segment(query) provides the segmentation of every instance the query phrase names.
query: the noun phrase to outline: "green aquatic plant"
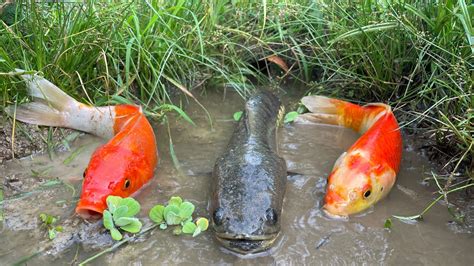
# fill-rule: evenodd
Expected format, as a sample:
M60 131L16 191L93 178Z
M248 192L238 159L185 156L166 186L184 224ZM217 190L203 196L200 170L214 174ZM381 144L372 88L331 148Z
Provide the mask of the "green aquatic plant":
M56 225L58 218L52 215L44 213L41 213L39 216L40 219L42 224L41 227L46 228L48 232L48 237L51 241L52 240L56 237L57 233L58 233L63 231L63 227L59 225Z
M195 205L188 201L184 201L179 197L171 197L166 206L162 205L157 205L152 208L149 213L150 219L160 226L158 227L163 230L167 228L171 225L176 225L179 227L175 227L173 231L174 234L178 235L182 233L187 234L192 234L194 238L202 232L207 230L209 222L206 218L201 217L197 218L195 222L193 222L192 215L195 209Z
M233 115L233 117L234 121L238 121L240 120L243 113L243 111L237 111L239 112L235 112Z
M290 123L294 121L299 114L297 111L290 111L292 112L288 112L285 116L284 119L284 123Z
M391 229L392 227L392 220L389 218L385 220L384 227L386 229Z
M117 241L121 240L123 237L121 232L117 228L130 233L134 234L139 232L142 227L142 223L138 220L140 219L133 217L140 212L140 205L135 199L131 198L122 198L118 196L108 196L106 201L108 209L104 211L103 216L103 223L105 228L109 230L113 239Z

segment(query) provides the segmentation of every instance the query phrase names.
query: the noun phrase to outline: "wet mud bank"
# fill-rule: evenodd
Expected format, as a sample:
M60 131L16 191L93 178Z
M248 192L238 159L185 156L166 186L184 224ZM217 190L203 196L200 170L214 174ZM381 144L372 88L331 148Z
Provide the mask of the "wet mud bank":
M0 164L15 158L19 159L33 154L40 153L57 151L61 152L69 149L69 143L75 140L81 133L70 129L60 128L55 128L26 124L18 121L13 124L11 119L0 121Z

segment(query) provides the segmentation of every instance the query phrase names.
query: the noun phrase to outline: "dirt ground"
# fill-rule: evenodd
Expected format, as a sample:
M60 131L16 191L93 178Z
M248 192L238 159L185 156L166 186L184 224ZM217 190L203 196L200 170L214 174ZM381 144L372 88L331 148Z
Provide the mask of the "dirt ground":
M37 153L51 151L64 151L67 147L67 143L71 141L79 135L79 132L69 129L64 129L44 127L17 122L15 124L14 135L11 119L4 122L0 121L0 164L8 160L15 158L22 158ZM14 139L14 141L12 145L12 135Z

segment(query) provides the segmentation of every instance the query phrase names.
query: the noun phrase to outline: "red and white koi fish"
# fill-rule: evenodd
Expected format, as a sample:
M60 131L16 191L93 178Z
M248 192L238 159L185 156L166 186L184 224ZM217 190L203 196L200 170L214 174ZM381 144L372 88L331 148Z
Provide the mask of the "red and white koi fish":
M340 100L319 96L306 96L301 100L311 113L301 115L298 120L307 120L315 122L337 125L351 128L363 135L345 152L338 158L328 179L323 209L329 214L340 216L345 216L360 212L370 207L386 196L394 185L401 160L402 150L402 140L398 124L390 106L380 103L372 103L362 106Z
M155 136L152 128L142 111L141 107L132 105L121 105L101 107L88 106L75 100L49 81L37 75L21 75L26 81L29 93L35 101L19 105L16 109L12 106L7 107L6 112L13 116L16 111L16 119L27 123L50 126L65 127L87 132L110 140L94 152L84 173L84 178L81 196L76 208L76 213L84 218L98 218L106 208L106 198L110 195L128 197L152 179L158 160Z

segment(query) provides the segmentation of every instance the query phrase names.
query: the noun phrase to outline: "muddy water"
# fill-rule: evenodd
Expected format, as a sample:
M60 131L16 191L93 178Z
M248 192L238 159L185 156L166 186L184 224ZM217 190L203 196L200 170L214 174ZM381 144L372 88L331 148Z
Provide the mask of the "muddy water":
M412 215L421 211L434 196L430 193L433 189L422 185L420 181L431 171L429 164L412 151L406 150L397 183L388 197L366 213L344 220L335 220L325 217L320 210L326 179L337 157L353 143L358 136L349 130L336 127L317 125L286 125L279 134L280 151L287 161L289 170L294 173L289 177L282 219L282 232L274 247L266 253L249 256L239 256L232 254L219 246L209 231L195 238L187 236L173 236L171 231L155 230L140 237L131 243L95 260L93 264L134 265L169 264L281 264L389 264L472 265L474 261L472 250L474 239L472 234L455 232L448 229L448 223L451 219L445 207L438 203L427 215L423 222L408 224L394 220L392 230L383 229L385 220L394 214L403 215ZM110 246L113 242L99 223L87 223L74 216L74 209L80 190L81 176L91 154L102 141L85 134L73 143L71 152L59 153L52 160L45 154L10 162L0 168L4 194L2 229L0 233L0 264L7 265L36 254L28 260L28 265L63 265L70 262L79 262ZM211 171L215 160L225 147L234 125L232 114L240 109L243 103L236 95L219 96L211 94L202 100L214 119L213 129L210 127L202 110L191 104L188 111L198 126L194 127L179 119L173 119L170 126L179 166L175 167L169 155L167 128L159 124L156 129L162 159L152 182L135 197L143 206L139 215L146 227L150 225L147 215L148 211L154 204L163 203L173 195L178 195L194 203L199 216L208 216L206 211ZM42 212L58 215L65 230L53 241L47 240L44 229L38 226L38 215Z

